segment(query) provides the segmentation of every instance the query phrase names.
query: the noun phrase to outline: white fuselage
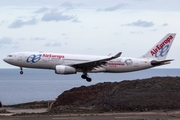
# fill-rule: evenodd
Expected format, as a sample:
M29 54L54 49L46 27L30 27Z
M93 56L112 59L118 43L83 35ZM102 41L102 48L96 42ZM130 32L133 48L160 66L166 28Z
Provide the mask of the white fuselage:
M13 53L5 58L4 59L6 62L15 66L23 67L28 68L48 69L52 69L55 70L55 67L58 65L65 65L69 66L80 63L92 61L109 57L110 56L101 56L87 55L67 54L52 53L38 52L16 52L18 53ZM113 73L128 72L140 70L149 68L153 67L151 64L151 60L153 59L141 58L134 58L120 57L109 61L104 65L99 66L87 72L109 72ZM77 69L77 72L82 72L82 69Z
M169 51L174 39L176 34L174 33L168 33L168 34L164 36L161 40L146 53L141 57L137 58L135 58L121 57L122 52L118 52L116 55L112 56L103 56L85 55L69 54L57 53L35 52L19 52L13 53L9 55L5 58L3 60L8 63L12 65L20 67L20 74L23 74L23 67L29 68L46 69L54 69L56 74L75 74L78 72L82 72L81 78L86 79L89 83L92 80L87 73L90 72L108 72L115 73L128 72L146 69L153 67L169 64L174 59L166 59L166 57Z

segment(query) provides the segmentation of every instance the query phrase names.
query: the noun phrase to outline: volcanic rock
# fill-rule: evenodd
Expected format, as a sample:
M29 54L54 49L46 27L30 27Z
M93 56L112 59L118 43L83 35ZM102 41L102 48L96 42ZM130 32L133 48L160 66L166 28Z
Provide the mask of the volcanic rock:
M78 88L74 88L70 90L68 90L64 92L60 95L58 97L54 103L50 112L52 112L56 111L56 113L65 112L109 112L132 111L139 111L162 110L170 110L180 109L180 77L154 77L145 79L138 80L127 80L120 82L115 82L111 83L111 82L100 83L86 87L87 86L82 86Z

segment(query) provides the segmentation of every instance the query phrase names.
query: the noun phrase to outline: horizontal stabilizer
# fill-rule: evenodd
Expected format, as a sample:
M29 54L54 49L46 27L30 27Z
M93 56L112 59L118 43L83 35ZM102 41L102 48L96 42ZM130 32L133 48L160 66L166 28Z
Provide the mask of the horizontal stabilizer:
M167 60L161 60L163 61L152 60L151 63L152 66L157 66L166 64L170 64L170 61L173 61L175 59L171 59Z

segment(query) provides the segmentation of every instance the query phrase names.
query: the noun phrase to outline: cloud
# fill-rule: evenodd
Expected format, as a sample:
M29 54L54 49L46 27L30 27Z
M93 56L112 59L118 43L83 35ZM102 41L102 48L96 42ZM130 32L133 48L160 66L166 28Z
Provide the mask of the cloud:
M83 5L83 3L78 3L74 4L70 2L69 3L68 1L63 3L59 6L62 7L66 7L68 9L72 9L76 7L77 5L79 7Z
M52 43L46 43L44 46L50 47L48 46L55 46L53 47L57 46L61 46L63 45L59 42L56 42Z
M20 47L16 45L11 48L16 49Z
M41 7L41 8L35 11L34 13L41 13L45 12L49 10L49 8L45 7Z
M4 37L0 39L0 48L3 48L1 47L6 48L7 46L14 45L15 45L17 49L18 45L17 47L18 42L13 42L12 38L8 37ZM13 46L13 48L14 48L14 47Z
M143 32L141 31L131 31L130 34L143 34Z
M37 37L33 38L35 37L31 37L30 40L34 40L38 41L41 40L45 40L45 38L41 37L43 38Z
M8 37L4 37L0 39L0 45L12 44L12 38Z
M126 5L128 4L120 3L114 6L110 7L108 7L103 9L99 9L96 11L113 11L118 10L124 7L124 6L128 6Z
M63 15L62 12L52 11L48 13L45 13L41 19L42 21L46 21L46 22L50 21L54 21L58 22L59 21L67 21L72 20L76 18L76 16L70 15Z
M161 26L168 26L168 23L165 23Z
M157 31L157 29L151 29L153 30L149 30L152 31Z
M73 19L72 22L77 23L82 22L80 21L79 21L77 17Z
M60 34L63 36L67 36L67 34L65 33Z
M71 3L67 1L68 2L64 2L61 6L67 7L71 7L75 6Z
M22 38L18 38L15 40L26 40L28 39L23 37Z
M138 21L130 23L123 25L126 26L131 26L144 27L150 27L154 26L154 23L153 22L149 22L140 20L136 20Z
M32 19L25 21L19 20L21 19L17 20L16 20L9 25L8 27L11 28L18 28L22 27L26 25L36 25L38 20L36 18L32 18Z
M0 23L1 26L3 23L6 23L6 21L2 20Z

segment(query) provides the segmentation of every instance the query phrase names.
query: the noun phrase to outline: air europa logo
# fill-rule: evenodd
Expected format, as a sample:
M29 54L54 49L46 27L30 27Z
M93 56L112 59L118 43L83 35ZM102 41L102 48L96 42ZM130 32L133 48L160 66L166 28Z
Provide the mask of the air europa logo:
M37 54L39 55L32 54L34 55L30 55L26 60L26 62L31 63L35 63L39 61L41 59L42 55L43 54Z
M156 46L156 49L155 47L152 51L151 49L151 54L152 56L158 53L158 51L162 50L165 46L166 47L167 44L170 43L173 38L174 37L170 36L165 40L161 43L161 44Z

